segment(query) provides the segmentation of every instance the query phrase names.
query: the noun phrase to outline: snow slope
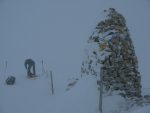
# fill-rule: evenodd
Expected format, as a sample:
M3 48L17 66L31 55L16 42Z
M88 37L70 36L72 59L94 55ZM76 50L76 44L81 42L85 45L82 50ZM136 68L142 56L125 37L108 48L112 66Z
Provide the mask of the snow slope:
M50 113L48 112L57 113L88 113L99 113L98 104L99 106L99 92L97 89L96 79L97 78L88 76L89 77L80 78L74 87L73 87L68 91L66 90L67 84L64 86L60 86L61 90L61 92L59 92L55 91L55 86L56 84L54 82L54 95L52 95L51 90L50 82L48 77L46 75L42 75L44 76L41 76L36 79L28 79L24 77L20 77L18 82L13 86L8 86L5 84L1 84L0 87L1 91L0 96L1 103L0 104L0 113ZM135 107L129 112L127 108L129 107L126 102L123 98L117 95L114 94L110 96L105 95L103 98L103 112L106 113L133 113L145 113L149 113L150 107L150 106L146 106L141 108L140 110L140 107Z
M50 85L47 77L46 76L42 76L34 80L24 78L20 78L19 81L21 82L17 83L13 86L1 85L0 88L4 89L0 97L8 97L6 98L0 98L0 99L2 103L0 103L0 112L3 113L50 113L48 112L57 113L62 113L60 112L67 113L90 113L94 111L96 112L97 106L98 105L94 103L97 102L98 98L96 94L97 93L96 80L95 78L85 78L81 80L77 83L75 87L73 87L70 91L66 91L64 87L60 87L64 90L62 93L54 92L54 95L51 94ZM91 109L86 109L89 108Z
M149 28L150 24L149 20L150 20L150 0L127 0L123 1L119 0L75 0L77 1L69 0L18 0L0 0L0 77L0 113L50 113L48 112L57 113L98 113L98 101L99 93L96 86L95 78L85 78L79 79L79 82L70 90L66 92L67 80L72 77L79 78L81 63L83 59L84 49L87 40L93 31L93 29L100 20L102 10L112 7L116 8L117 11L123 14L127 21L127 25L130 31L138 58L139 62L139 66L142 76L143 94L150 94L149 87L150 89L149 79L150 81L149 72L149 62L150 55L148 51L149 45L150 30ZM33 58L36 62L36 67L39 78L35 80L27 80L25 73L25 69L23 65L25 58ZM118 103L123 102L121 97L116 97L110 98L105 98L104 109L105 113L109 113L117 109L119 111ZM51 95L49 79L41 74L41 62L43 59L45 68L48 71L53 70L55 94ZM8 86L4 84L5 80L9 75L14 75L16 78L16 84L13 86ZM150 111L149 106L141 108L135 109L130 113L149 113ZM5 68L5 61L7 61L8 65L6 73L4 72Z

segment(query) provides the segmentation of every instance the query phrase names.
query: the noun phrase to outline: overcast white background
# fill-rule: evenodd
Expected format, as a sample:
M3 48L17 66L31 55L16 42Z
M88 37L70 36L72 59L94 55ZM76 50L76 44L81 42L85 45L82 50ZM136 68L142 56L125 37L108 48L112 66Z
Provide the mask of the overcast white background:
M41 73L41 60L43 59L46 64L46 66L49 70L53 70L55 74L67 74L72 76L75 75L79 75L81 63L83 58L86 42L93 31L95 26L99 21L100 16L102 11L107 8L112 7L116 8L119 12L123 14L127 21L127 25L129 28L134 44L136 53L138 57L139 61L139 66L142 77L142 81L147 83L150 79L149 74L150 55L149 51L150 45L149 46L150 38L150 28L149 30L150 22L150 0L123 0L125 1L117 0L55 0L0 0L0 75L3 76L4 72L4 63L7 59L8 62L7 75L18 75L22 76L25 74L24 63L25 58L33 58L37 64L36 66L38 73ZM144 88L145 87L149 87L149 84L145 84Z

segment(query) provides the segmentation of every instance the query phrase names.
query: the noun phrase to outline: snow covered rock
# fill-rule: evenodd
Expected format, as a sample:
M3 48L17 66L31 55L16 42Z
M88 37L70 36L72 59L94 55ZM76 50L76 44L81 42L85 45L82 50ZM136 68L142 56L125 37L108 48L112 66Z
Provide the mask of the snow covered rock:
M140 74L138 70L138 61L135 52L133 44L130 36L129 31L126 25L126 21L124 17L114 9L112 8L107 9L109 10L104 10L104 14L105 20L100 21L97 25L95 29L95 30L91 36L88 41L87 56L86 60L84 61L83 61L81 69L82 76L85 75L93 75L98 76L100 75L100 71L103 71L103 76L104 90L107 91L114 91L118 90L121 91L121 95L125 97L141 97L141 79Z
M76 78L72 78L67 81L69 82L66 89L67 91L71 89L78 81L80 79Z
M10 76L5 80L7 81L5 81L7 85L14 85L15 83L16 78L14 76Z

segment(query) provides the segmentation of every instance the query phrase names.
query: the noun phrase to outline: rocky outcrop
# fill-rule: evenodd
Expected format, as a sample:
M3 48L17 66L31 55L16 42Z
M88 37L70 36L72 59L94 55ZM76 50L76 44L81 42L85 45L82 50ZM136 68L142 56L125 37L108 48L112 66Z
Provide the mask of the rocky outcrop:
M126 25L126 21L124 17L114 9L112 8L111 8L107 10L104 10L104 14L106 14L105 18L106 19L99 22L96 27L95 30L89 39L88 42L90 50L91 51L87 50L87 59L82 63L81 72L82 76L87 75L93 75L98 76L103 70L103 78L104 90L107 91L117 91L115 90L121 91L121 95L128 97L140 97L141 95L141 79L140 74L138 70L138 61L135 52L133 44L130 36L129 31Z

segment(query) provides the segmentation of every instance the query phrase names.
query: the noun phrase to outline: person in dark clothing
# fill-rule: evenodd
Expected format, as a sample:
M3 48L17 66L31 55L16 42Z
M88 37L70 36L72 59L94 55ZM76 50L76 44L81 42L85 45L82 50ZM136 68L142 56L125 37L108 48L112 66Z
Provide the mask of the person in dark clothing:
M24 63L25 67L27 70L27 76L30 77L34 77L36 75L35 68L35 62L31 59L26 59ZM31 73L31 69L32 67L32 71Z

